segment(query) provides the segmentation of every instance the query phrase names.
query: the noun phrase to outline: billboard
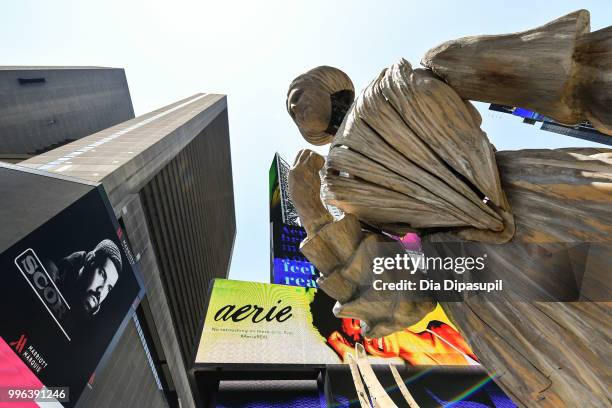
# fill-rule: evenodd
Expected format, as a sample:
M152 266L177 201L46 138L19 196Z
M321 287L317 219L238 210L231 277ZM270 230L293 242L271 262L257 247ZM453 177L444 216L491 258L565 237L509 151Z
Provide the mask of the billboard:
M271 223L272 267L272 283L296 286L300 286L316 288L316 280L319 276L319 272L307 259L299 250L300 242L306 238L306 232L302 227L290 225L282 223Z
M363 337L360 332L360 321L353 319L340 319L333 316L332 309L335 301L320 290L312 288L218 279L213 284L195 363L207 366L221 366L229 364L282 365L320 365L345 363L356 342L362 343L373 364L386 363L417 365L478 365L477 358L439 306L418 323L402 331L377 339Z
M318 271L299 250L300 243L306 236L306 232L301 225L296 211L289 196L288 181L289 165L276 153L272 162L269 173L270 224L271 248L271 272L270 281L273 283L296 286L302 286L316 288L316 279L320 276Z
M290 167L288 163L276 152L269 171L269 187L270 209L270 221L274 223L281 223L293 226L301 226L297 212L290 198L288 184L288 175Z
M316 267L299 251L300 243L308 236L302 225L289 193L288 182L289 164L276 152L269 171L270 228L270 236L271 268L270 283L313 288L317 288L316 281L320 274ZM420 238L415 234L409 233L402 237L395 237L408 251L420 251ZM331 205L325 205L330 214L337 219L341 218L343 214L341 210Z
M319 272L299 250L300 242L307 237L306 231L301 225L299 217L290 197L288 183L289 164L276 152L269 171L270 228L271 246L271 270L270 283L317 288L316 280L319 276ZM333 217L339 218L344 214L337 208L326 204L327 209Z
M4 312L0 329L0 360L3 370L20 374L0 376L1 400L7 402L6 390L14 388L39 389L43 387L60 387L66 395L62 398L59 392L45 401L61 401L65 407L74 406L88 383L92 382L95 371L112 342L116 340L143 291L133 265L133 260L122 232L116 220L102 186L91 187L68 206L14 243L0 254L2 281L0 288L0 306ZM44 177L48 189L56 181L51 177ZM68 182L62 181L64 188Z

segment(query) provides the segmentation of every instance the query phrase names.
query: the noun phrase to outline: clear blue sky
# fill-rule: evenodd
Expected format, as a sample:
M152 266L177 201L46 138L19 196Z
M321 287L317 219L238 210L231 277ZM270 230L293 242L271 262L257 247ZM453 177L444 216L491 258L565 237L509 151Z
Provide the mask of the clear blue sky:
M284 108L286 91L291 79L314 66L326 64L343 69L352 79L359 92L383 69L403 56L415 66L427 50L441 42L467 35L505 33L528 29L580 8L590 9L592 31L612 24L612 1L574 1L395 1L391 2L323 1L162 1L40 1L4 1L0 15L0 65L99 65L125 68L136 114L142 114L198 92L224 93L228 95L237 224L238 230L230 278L267 282L269 275L269 243L267 173L273 154L277 151L291 162L298 149L307 147ZM522 124L520 119L487 111L485 105L479 104L484 129L499 150L594 145L583 141L541 131L536 127Z

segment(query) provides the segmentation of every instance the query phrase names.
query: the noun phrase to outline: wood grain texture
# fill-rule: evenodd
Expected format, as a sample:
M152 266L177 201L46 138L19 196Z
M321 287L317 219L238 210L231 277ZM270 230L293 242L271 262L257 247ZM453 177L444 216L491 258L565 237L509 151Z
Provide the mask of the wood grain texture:
M527 406L568 406L595 407L610 406L611 379L610 375L612 330L610 323L612 304L606 301L612 292L610 277L612 252L612 149L560 149L498 152L497 157L503 187L514 213L516 231L510 243L494 246L476 242L464 247L466 256L487 253L489 266L497 276L504 279L505 291L496 295L495 301L481 297L465 297L462 302L444 302L443 307L462 332L485 367L492 373L502 374L496 381L516 400ZM583 302L538 301L528 297L556 283L562 289L572 286L572 280L576 281L576 299ZM457 234L447 232L424 235L426 252L430 248L442 256L447 256L454 243L464 241Z
M314 233L307 256L315 265L324 267L320 287L339 301L334 308L335 316L357 318L366 323L365 334L375 338L403 328L423 318L438 300L496 381L521 407L612 407L611 311L612 219L612 149L581 148L496 152L480 127L481 117L467 99L524 107L571 125L587 118L601 132L612 135L612 28L590 32L588 11L580 10L535 29L508 35L469 37L445 43L428 52L422 63L433 71L415 70L403 60L382 71L355 101L334 137L326 163L320 197L368 225L396 235L415 230L422 236L427 256L455 256L459 244L462 257L488 255L488 272L483 277L503 279L505 290L493 298L482 295L463 296L455 301L425 293L420 301L403 297L401 291L373 291L372 258L402 252L384 235L364 231L351 237L351 254L337 255L330 245L335 235ZM399 271L385 271L383 282L397 281ZM308 203L308 195L319 197L311 187L302 189L301 199ZM462 278L469 282L484 278L468 273ZM315 206L308 204L300 218Z
M299 151L289 175L289 185L295 207L307 231L307 237L300 245L301 252L315 265L322 275L317 281L318 286L339 302L334 310L335 316L359 318L366 326L366 334L375 337L382 333L398 331L417 322L422 314L428 313L435 307L435 303L425 296L418 298L399 291L390 297L372 288L372 280L375 276L370 272L374 256L395 256L402 247L394 240L380 234L362 231L360 222L355 215L347 213L340 220L334 220L322 204L320 196L321 187L319 173L324 161L321 156L309 150ZM400 280L401 271L392 270L379 277L381 281L396 282Z
M416 402L407 388L405 382L401 377L397 369L393 364L388 364L389 368L399 389L407 403L409 408L419 408L418 402Z
M304 149L298 153L290 170L288 177L290 193L294 200L294 204L299 214L303 226L309 236L315 235L319 229L331 222L333 219L321 202L319 192L321 184L318 171L323 167L325 160L323 157L308 149Z
M465 297L462 302L440 301L444 309L499 385L521 406L559 407L564 406L598 407L611 406L610 347L612 336L610 325L611 303L606 301L612 291L609 280L612 245L612 149L577 148L552 150L527 150L495 153L502 188L507 196L507 206L512 209L515 229L511 240L504 244L493 244L487 239L471 241L462 256L479 256L487 252L493 275L504 279L506 290L496 296L495 301L477 296ZM423 179L410 183L396 177L398 173L385 170L398 165L395 160L384 161L384 151L412 166L397 150L362 142L359 153L335 145L328 159L328 170L323 188L333 192L338 185L351 190L345 195L334 195L345 200L348 211L358 210L366 221L379 220L381 210L385 222L402 221L405 212L420 211L448 222L444 229L421 229L426 252L435 247L437 256L452 255L454 244L467 242L476 227L450 224L448 212ZM433 307L435 299L424 297L422 303L403 298L396 292L372 291L372 258L402 251L383 244L391 239L367 232L348 260L336 262L330 274L321 281L323 289L339 301L333 311L337 316L357 318L365 322L367 336L376 337L396 331L421 319ZM558 302L551 293L569 288L577 293L576 299L583 302ZM399 278L393 270L384 273L387 282ZM382 178L386 171L392 174L378 185L376 177ZM527 295L550 296L544 301ZM369 162L365 158L369 154L378 158ZM342 137L351 141L352 134L344 133ZM316 266L318 255L309 256ZM333 174L334 165L342 169ZM339 174L349 169L349 176ZM366 173L360 166L373 170Z
M319 66L295 78L290 85L287 93L286 104L287 110L297 126L305 140L314 145L325 145L331 141L339 124L346 113L354 98L354 87L349 77L342 71L336 68L327 66Z
M601 133L612 135L612 115L609 109L612 96L612 29L608 27L590 34L590 16L588 10L578 10L534 29L511 34L470 36L446 42L428 51L420 63L450 84L463 99L481 101L525 108L550 117L561 123L571 125L588 119Z
M578 39L574 59L579 67L581 75L581 83L576 95L579 100L584 101L583 108L585 117L596 129L605 134L612 135L612 93L612 82L610 78L612 71L612 26L584 35Z
M376 376L368 360L364 347L359 343L355 343L355 349L356 361L361 375L369 392L370 399L374 408L397 408L397 406L386 392Z
M371 405L369 401L369 397L364 386L363 381L359 372L359 368L357 364L356 360L352 353L349 353L347 356L351 374L356 390L358 398L361 408L371 408Z
M479 127L480 117L469 103L461 100L451 87L425 70L413 70L407 61L402 60L383 71L360 95L345 119L332 143L327 162L322 195L325 200L371 225L378 226L398 235L406 229L431 228L448 226L463 227L489 232L500 241L508 240L513 232L512 216L500 184L493 149L485 134ZM489 204L483 202L485 196Z

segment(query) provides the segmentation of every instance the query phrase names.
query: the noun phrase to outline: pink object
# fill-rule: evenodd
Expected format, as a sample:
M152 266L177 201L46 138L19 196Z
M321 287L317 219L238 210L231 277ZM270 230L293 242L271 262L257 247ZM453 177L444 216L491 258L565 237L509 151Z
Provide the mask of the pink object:
M402 244L407 250L416 251L421 251L421 241L419 236L415 233L407 233L407 234L400 238L399 239Z
M39 406L36 402L30 401L14 401L8 402L8 390L12 388L19 389L39 389L43 388L43 384L26 365L4 339L0 337L0 394L0 408L38 408Z

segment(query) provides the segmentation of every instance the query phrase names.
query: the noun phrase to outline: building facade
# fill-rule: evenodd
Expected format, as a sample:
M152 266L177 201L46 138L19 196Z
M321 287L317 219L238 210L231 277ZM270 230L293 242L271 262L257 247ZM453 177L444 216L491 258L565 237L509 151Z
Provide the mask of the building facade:
M128 120L135 117L124 69L97 67L20 67L5 66L0 68L0 160L18 162L70 142Z
M127 407L140 406L155 407L174 406L193 407L198 405L199 395L189 371L193 363L205 311L210 280L227 276L236 232L226 96L220 95L198 94L155 111L124 122L27 160L18 164L35 170L102 184L143 278L145 295L102 368L96 372L88 392L83 399L83 406L110 407Z

